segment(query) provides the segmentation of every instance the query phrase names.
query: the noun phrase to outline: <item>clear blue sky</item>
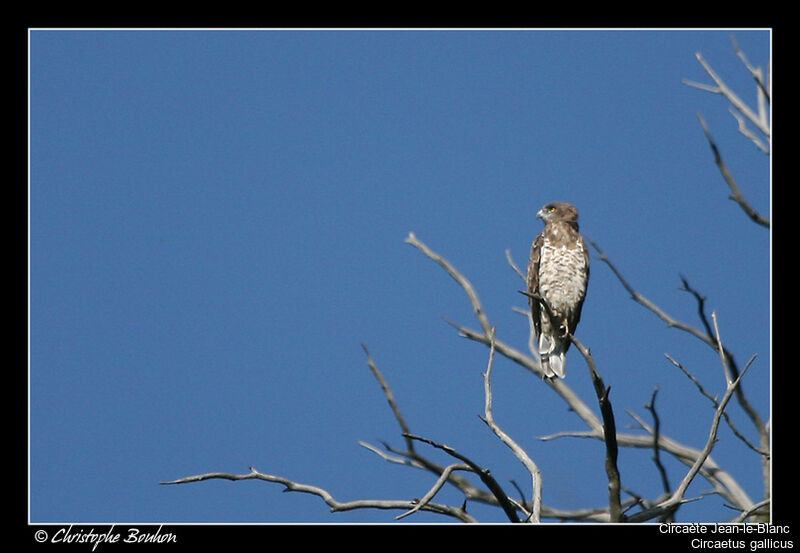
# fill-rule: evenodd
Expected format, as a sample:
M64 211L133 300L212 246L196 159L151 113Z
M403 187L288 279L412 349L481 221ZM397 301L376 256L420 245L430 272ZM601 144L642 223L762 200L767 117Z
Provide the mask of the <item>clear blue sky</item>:
M478 327L464 292L439 267L403 241L411 230L471 279L500 338L524 350L528 322L511 308L524 305L520 281L505 262L505 249L524 267L532 239L542 228L534 213L546 202L565 199L579 206L582 231L600 244L634 287L677 319L700 327L693 298L677 289L684 274L718 314L723 341L741 363L759 354L743 383L750 400L766 419L770 413L770 231L754 225L730 199L696 117L701 111L745 196L762 214L770 215L770 160L740 134L723 98L683 85L681 79L711 82L694 56L697 51L753 106L756 88L732 48L728 31L32 31L30 38L30 521L48 522L390 522L399 512L365 510L333 514L317 496L283 493L280 485L252 481L160 486L158 482L210 471L246 473L249 467L328 489L338 500L421 498L435 480L429 473L389 464L356 442L404 446L396 423L359 344L368 345L414 433L448 444L483 465L513 494L512 477L529 493L527 472L481 421L487 348L459 337L443 318ZM596 254L578 338L589 347L611 392L620 429L634 433L626 408L650 421L644 406L656 385L663 433L694 448L704 445L713 408L663 356L666 352L692 370L713 394L724 391L719 358L708 346L665 324L632 300ZM586 427L545 385L519 367L498 358L493 376L496 419L530 454L544 472L544 503L563 510L607 504L603 443L576 439L541 442L536 437ZM756 458L724 427L713 456L758 501L762 486ZM624 449L619 453L623 486L652 499L661 489L649 451ZM735 36L753 64L766 66L771 52L768 31L736 31ZM682 507L677 520L726 520L732 515L713 497ZM597 409L585 364L575 349L568 354L568 384ZM467 509L483 521L504 521L503 513L471 503ZM730 411L741 429L755 441L752 426L736 405ZM686 468L667 457L667 469L674 486ZM420 512L407 522L449 522L453 519ZM460 505L460 495L447 489L437 500ZM691 498L709 490L700 479L688 490ZM451 462L443 453L420 447L439 463Z

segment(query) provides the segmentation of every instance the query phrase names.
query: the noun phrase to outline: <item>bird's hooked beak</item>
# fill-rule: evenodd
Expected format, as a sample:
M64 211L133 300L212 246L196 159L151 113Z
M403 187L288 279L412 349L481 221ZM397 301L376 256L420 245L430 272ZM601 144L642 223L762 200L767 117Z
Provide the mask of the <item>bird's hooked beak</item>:
M543 209L541 209L536 213L536 217L542 219L544 219L544 214L545 216Z

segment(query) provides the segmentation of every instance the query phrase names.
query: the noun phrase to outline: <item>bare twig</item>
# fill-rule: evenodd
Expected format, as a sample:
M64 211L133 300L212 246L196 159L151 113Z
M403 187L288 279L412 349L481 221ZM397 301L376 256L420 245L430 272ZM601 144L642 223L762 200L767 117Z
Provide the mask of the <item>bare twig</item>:
M660 449L658 446L658 438L660 434L660 419L655 407L655 401L658 391L658 385L653 390L651 397L650 402L644 406L651 413L653 420L653 460L659 473L664 491L669 494L671 488L667 474L666 469L661 461L660 454ZM670 512L661 518L661 522L670 522L674 521L674 512Z
M416 502L413 508L395 517L397 521L419 511L421 509L428 505L442 487L449 479L451 473L455 470L471 470L467 464L461 463L449 465L444 468L441 474L431 489L420 499Z
M408 438L421 441L444 451L453 457L462 461L468 465L471 470L476 473L481 480L489 489L495 497L508 518L512 522L521 522L517 514L518 505L514 501L510 499L496 480L491 475L489 470L480 466L450 446L436 442L426 438L414 435L407 435Z
M316 486L298 483L283 477L261 473L253 467L249 467L251 472L247 474L235 474L219 472L196 475L161 483L167 485L195 482L211 479L224 479L233 481L254 479L281 484L285 486L285 491L293 491L315 495L319 497L330 506L332 512L346 511L360 509L399 509L408 510L414 507L414 502L403 500L358 500L346 502L337 501L327 490ZM420 508L425 510L453 517L465 522L478 522L460 508L432 503L428 503Z
M362 347L367 357L367 362L370 369L373 374L379 382L381 388L385 395L395 417L399 424L404 435L410 433L410 430L404 419L396 402L390 387L377 367L367 347L362 342ZM414 442L406 437L406 444L409 451L414 453Z
M682 275L678 275L683 285L678 289L689 293L696 299L698 306L698 315L708 336L712 335L711 327L706 316L704 307L706 298L696 290L690 286L686 277Z
M731 103L731 105L749 120L766 136L770 137L770 130L768 125L731 89L724 82L716 73L698 51L696 57L711 78L715 84L711 85L704 84L685 79L683 80L684 84L709 92L722 95Z
M725 351L722 344L716 312L712 310L711 317L714 325L715 337L717 344L717 349L719 353L724 375L725 375L726 384L730 384L734 377L732 376L731 369L724 351Z
M736 202L751 219L758 224L766 228L770 228L770 221L758 213L747 201L742 194L735 180L726 165L702 115L698 113L698 119L714 156L714 160L731 191L730 199Z
M358 444L381 457L386 461L390 463L414 467L415 468L424 469L428 468L424 464L412 457L410 452L403 452L396 455L390 455L369 443L359 440ZM387 444L383 445L389 449L390 449Z
M743 116L731 107L729 111L737 121L739 132L754 143L759 150L768 155L770 154L769 148L763 142L755 133L750 130Z
M480 301L471 283L444 258L431 250L424 244L418 240L412 231L408 236L405 241L418 249L445 269L452 278L455 279L468 295L476 315L485 334L488 335L491 329L491 325L484 311Z
M763 125L767 126L767 116L765 103L770 101L770 96L769 85L765 82L763 70L762 68L751 65L745 54L740 48L733 34L730 37L735 52L740 59L751 74L757 84L759 92L759 98L758 115Z
M768 507L769 507L772 501L768 498L757 503L750 508L745 510L741 512L738 516L731 520L732 523L737 523L745 521L749 517L754 515L766 507L767 514L769 511ZM764 520L769 520L768 515Z
M686 369L681 363L677 361L670 355L665 353L665 357L675 366L681 370L695 385L703 396L709 399L713 403L716 409L718 403L716 398L706 391L702 385L693 374Z
M630 285L596 242L589 238L587 238L599 255L599 259L605 263L611 270L629 294L633 300L650 310L666 323L668 327L680 329L696 337L715 349L717 346L716 342L711 336L688 324L676 320L655 304L638 292Z
M506 258L508 263L514 272L525 282L527 279L526 275L521 271L514 261L511 254L510 250L506 248L505 252Z
M644 406L649 412L650 410L653 420L653 434L654 438L653 442L653 459L660 475L664 491L667 492L671 489L665 468L660 458L660 450L657 445L660 432L660 419L655 408L655 401L658 391L658 387L656 386L653 391L650 402Z

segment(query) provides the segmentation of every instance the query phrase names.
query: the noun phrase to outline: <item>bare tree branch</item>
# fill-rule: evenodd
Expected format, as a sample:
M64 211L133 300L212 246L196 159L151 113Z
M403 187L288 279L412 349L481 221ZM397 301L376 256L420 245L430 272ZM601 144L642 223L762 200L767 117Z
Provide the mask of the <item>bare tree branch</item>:
M606 387L596 368L594 361L588 349L573 335L569 333L568 337L581 353L586 361L599 403L603 422L603 435L606 448L606 461L605 466L608 479L609 501L609 513L611 522L619 522L623 520L620 496L621 485L619 472L617 464L618 450L616 426L612 407L609 397L610 387Z
M658 438L660 434L660 419L655 407L655 401L658 391L657 385L652 392L650 402L644 406L651 413L653 420L653 460L659 473L664 491L668 493L671 489L666 470L660 458L660 450L658 446ZM674 520L674 513L670 513L661 521Z
M688 324L675 320L659 307L634 289L626 280L597 243L590 238L587 238L599 255L599 259L605 263L611 270L629 294L633 300L650 310L666 323L668 327L677 328L686 332L696 337L715 349L717 348L716 341L709 335L695 328Z
M735 378L732 375L731 368L728 362L728 357L724 354L725 350L722 344L716 312L712 311L711 316L713 322L717 344L717 349L720 355L720 360L727 385Z
M283 477L261 473L253 467L249 467L251 472L247 474L236 474L217 472L197 475L160 483L166 485L196 482L211 479L224 479L233 481L254 479L281 484L285 486L285 491L293 491L315 495L319 497L330 506L332 512L346 511L360 509L399 509L408 510L414 508L414 502L403 500L358 500L346 502L341 502L337 500L325 489L315 486L298 483ZM428 503L420 508L425 510L453 517L464 522L478 522L460 508L432 503Z
M771 502L772 501L768 498L757 503L750 508L745 510L741 512L738 516L731 520L732 523L736 523L743 522L760 511L766 509L767 515L764 520L769 520L768 514Z
M366 349L368 357L368 365L380 384L381 388L391 407L392 411L400 426L407 446L406 451L397 451L384 442L384 446L392 455L388 455L371 445L359 440L359 444L380 456L388 462L410 466L428 471L440 477L446 468L428 459L416 451L414 447L414 441L410 438L411 432L403 417L389 385ZM467 479L451 471L447 480L462 492L467 499L479 501L485 503L497 505L497 500L491 493L476 487Z
M714 338L714 346L721 354L723 365L731 374L726 374L726 380L730 380L738 375L739 371L737 364L732 354L722 346L718 336L718 325L714 319L713 323L717 330L713 331L704 310L705 298L697 291L690 287L686 278L681 275L682 286L681 290L691 293L696 299L698 303L698 314L709 338ZM762 453L767 452L769 439L767 427L759 414L750 403L745 394L743 386L739 385L736 390L737 401L756 427L761 445L760 449L750 446ZM726 421L734 432L740 435L734 427L726 413ZM695 383L699 386L698 382L685 371L681 365L677 364ZM749 445L748 441L741 438ZM766 464L764 470L768 470ZM711 345L710 341L706 342Z
M768 125L766 105L771 99L771 95L769 89L769 83L765 81L762 68L751 65L745 54L740 48L733 34L730 37L735 52L740 59L751 74L757 85L759 93L758 100L758 117L764 127Z
M460 273L454 269L450 263L441 256L431 250L424 244L417 239L413 232L408 235L405 241L418 249L445 269L451 277L455 279L468 295L476 315L485 334L488 335L491 329L491 325L483 309L479 299L470 281Z
M510 249L506 249L505 252L506 258L508 263L512 269L521 279L524 283L526 280L526 276L515 263L512 257Z
M507 495L497 481L491 475L489 470L478 465L468 458L450 446L436 442L426 438L414 435L408 435L409 438L421 441L444 451L455 458L460 460L467 464L472 471L476 473L481 480L489 489L495 497L508 518L510 522L521 522L517 514L518 505L512 500Z
M712 330L705 313L705 300L707 299L696 290L690 286L686 277L682 275L678 275L683 285L678 289L689 293L695 297L698 305L698 315L705 330L707 336L712 336Z
M417 501L413 508L395 517L396 521L408 516L418 511L428 505L442 487L449 479L451 473L455 470L465 470L470 471L471 469L468 464L460 463L446 466L432 488L421 499Z
M738 506L751 505L752 502L744 490L738 487L738 483L728 474L720 471L719 467L710 455L699 472L711 485L715 493L732 504ZM662 451L668 452L688 467L692 466L701 451L690 447L692 455L684 457L676 454L663 446L663 432L659 432L658 444ZM642 429L654 437L655 430L640 417L628 409L628 414L639 424ZM647 445L636 446L652 448L654 443L650 438ZM618 441L622 443L624 439L618 437ZM653 506L659 502L652 502ZM666 496L672 495L670 491Z
M724 82L716 73L698 51L696 57L711 78L715 84L711 85L704 84L685 79L683 81L686 85L716 94L724 96L731 104L738 111L749 120L766 136L770 137L770 130L768 125L731 89Z
M378 448L366 442L358 440L358 444L381 457L386 461L390 463L408 466L410 466L421 469L427 469L426 465L413 458L409 452L401 453L398 455L390 455L382 451ZM389 449L390 449L387 444L383 445Z
M700 339L719 353L724 360L731 373L731 378L735 378L740 374L732 354L721 343L715 336L701 331L689 325L674 320L659 307L637 292L624 278L607 256L593 240L588 239L599 254L599 258L610 267L612 271L634 300L649 309L666 322L668 326L679 328ZM752 421L759 435L760 451L767 451L769 447L769 433L766 425L758 413L748 401L741 386L736 386L735 391L737 400ZM765 490L768 490L769 458L762 455L762 467L764 476ZM710 328L700 305L701 319L707 329ZM748 503L736 503L746 508L752 502L748 499ZM738 494L742 501L747 494ZM700 298L700 295L692 291L696 298ZM687 282L683 279L684 287L688 287Z
M771 148L771 129L766 105L770 97L769 86L764 79L763 70L752 66L736 41L735 37L730 35L734 50L756 82L758 98L758 113L754 112L716 73L700 53L696 54L698 60L715 83L713 86L684 79L684 84L709 92L722 95L731 105L730 111L737 120L739 131L765 153L769 155ZM748 216L759 225L770 228L770 221L759 213L747 202L724 161L717 145L703 117L698 112L698 119L714 156L715 162L731 191L729 198L737 203ZM749 120L770 143L766 145L747 125Z
M770 153L769 149L754 132L751 131L746 122L743 116L731 107L729 111L737 121L738 127L738 131L747 138L751 140L762 152L768 155Z
M536 464L520 446L498 426L494 419L492 408L493 401L490 380L495 350L494 327L490 336L491 344L488 365L484 377L485 399L485 417L481 419L491 428L494 433L504 444L510 448L515 455L530 473L532 480L532 508L528 516L529 521L538 524L541 520L542 486L542 473Z
M680 363L673 358L668 354L664 354L666 358L694 383L702 395L711 401L715 408L719 406L717 399L707 392L700 382L695 378L693 374ZM729 416L726 410L723 415L731 431L746 445L751 449L761 455L769 455L768 451L760 449L751 443L738 429ZM751 363L755 356L755 354L751 360L747 363Z
M710 147L714 156L714 160L731 191L730 199L736 202L751 219L758 224L766 228L770 228L770 221L761 215L747 202L724 161L707 125L702 115L698 112L697 116Z
M599 259L608 265L633 300L642 305L654 313L671 327L680 329L698 338L710 346L722 356L726 365L733 372L731 379L738 375L738 369L733 354L723 346L717 338L709 332L704 332L685 323L675 320L659 307L634 289L625 279L601 248L592 239L588 239L599 255ZM765 432L765 426L760 416L748 402L741 387L738 387L736 392L738 401L751 419L762 437ZM710 331L710 327L703 310L703 303L704 299L700 294L688 287L688 283L685 278L681 277L684 288L691 293L698 299L700 316L705 328Z
M602 432L602 423L588 405L561 379L546 379L540 366L535 360L495 337L495 347L497 352L538 376L544 383L555 391L568 405L570 410L574 412L595 432ZM480 332L450 321L446 321L458 330L460 336L485 344L489 346L491 342L487 336Z
M690 468L670 498L654 507L630 516L631 521L645 521L671 512L684 501L685 492L694 478L709 458L711 451L716 443L718 426L723 412L740 381L751 365L748 362L736 379L727 384L725 393L720 401L712 419L708 440Z
M384 394L388 401L393 413L401 428L401 432L405 435L411 432L403 417L396 402L390 387L377 367L366 345L362 344L362 348L367 356L367 362L370 369L373 374L378 381ZM414 453L414 442L406 437L406 444L409 451Z
M375 453L388 462L412 467L428 471L440 476L448 467L443 467L429 460L415 450L397 451L384 442L384 447L392 454L387 454L376 447L360 440L358 444ZM609 519L607 509L560 510L541 505L541 518L553 518L561 520L571 520L605 522ZM497 498L490 492L475 486L465 478L457 474L452 470L448 476L447 481L461 491L467 499L495 506L499 505ZM383 377L373 360L370 368L378 378L384 393L388 398L393 396L389 385ZM395 401L389 401L395 416L400 423L402 417L399 407ZM520 511L531 512L534 508L519 505ZM408 428L405 424L401 422L401 428ZM412 439L406 436L406 440Z

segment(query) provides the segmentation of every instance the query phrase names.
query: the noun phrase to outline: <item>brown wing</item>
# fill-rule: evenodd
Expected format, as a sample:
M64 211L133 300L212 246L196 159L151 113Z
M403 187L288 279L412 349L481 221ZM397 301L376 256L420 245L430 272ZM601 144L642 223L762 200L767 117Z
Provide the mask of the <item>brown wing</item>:
M528 265L527 276L527 283L528 293L539 295L539 268L541 257L541 250L544 239L543 233L540 233L533 242ZM537 337L541 332L541 319L540 315L541 305L539 301L529 297L529 303L531 310L534 327Z

